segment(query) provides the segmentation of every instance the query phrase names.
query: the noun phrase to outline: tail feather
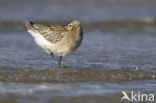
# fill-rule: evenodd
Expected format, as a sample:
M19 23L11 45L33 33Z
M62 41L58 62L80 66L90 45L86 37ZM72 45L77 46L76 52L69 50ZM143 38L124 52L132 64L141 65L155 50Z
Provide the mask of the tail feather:
M30 25L34 25L35 24L31 21L29 21Z
M26 26L27 30L34 30L35 29L33 25L35 24L31 21L30 20L28 25L27 23Z
M37 24L31 21L28 21L30 22L26 24L27 29L34 30L42 30L48 27L40 24Z

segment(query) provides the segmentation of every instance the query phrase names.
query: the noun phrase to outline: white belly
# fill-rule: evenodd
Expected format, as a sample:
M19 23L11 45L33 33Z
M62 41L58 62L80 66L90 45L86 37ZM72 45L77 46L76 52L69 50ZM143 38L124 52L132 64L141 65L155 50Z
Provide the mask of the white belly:
M34 37L34 39L37 45L43 49L48 53L50 54L50 52L49 51L52 45L49 41L46 40L43 36L36 32L31 31L27 31Z

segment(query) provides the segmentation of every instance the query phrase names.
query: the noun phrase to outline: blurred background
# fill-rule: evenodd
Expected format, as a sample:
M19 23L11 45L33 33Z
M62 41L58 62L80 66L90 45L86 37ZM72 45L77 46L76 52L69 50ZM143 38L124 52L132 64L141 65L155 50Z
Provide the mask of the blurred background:
M154 0L0 0L0 103L46 103L114 103L120 103L123 95L122 92L123 90L129 93L132 91L136 92L140 91L142 93L151 93L156 95L156 61L156 1ZM79 49L73 54L63 58L63 68L59 69L57 67L57 61L53 59L34 43L32 36L27 33L25 26L28 21L32 21L36 23L51 24L66 24L75 19L77 19L81 21L84 32L84 39Z

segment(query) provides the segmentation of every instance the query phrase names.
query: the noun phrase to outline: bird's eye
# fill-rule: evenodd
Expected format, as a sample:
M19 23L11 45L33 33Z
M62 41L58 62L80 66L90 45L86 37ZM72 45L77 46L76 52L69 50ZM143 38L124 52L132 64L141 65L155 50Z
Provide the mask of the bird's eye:
M72 27L72 24L69 24L69 27Z

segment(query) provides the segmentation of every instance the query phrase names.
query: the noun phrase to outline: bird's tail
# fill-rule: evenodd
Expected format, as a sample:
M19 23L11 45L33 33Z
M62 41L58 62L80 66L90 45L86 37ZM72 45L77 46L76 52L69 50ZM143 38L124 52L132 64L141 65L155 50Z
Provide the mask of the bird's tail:
M33 25L35 24L31 21L28 22L30 23L25 24L25 25L28 31L29 30L34 30L35 29Z
M30 21L29 22L29 23L32 27L34 24L34 22Z

